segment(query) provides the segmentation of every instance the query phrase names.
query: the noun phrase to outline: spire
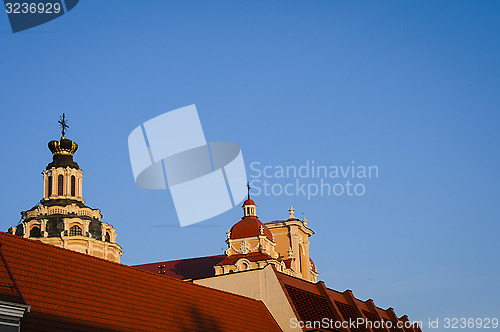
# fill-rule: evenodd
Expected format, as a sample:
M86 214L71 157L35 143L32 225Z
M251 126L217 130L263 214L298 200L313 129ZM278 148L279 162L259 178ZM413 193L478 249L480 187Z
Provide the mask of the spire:
M64 138L65 137L66 129L70 127L67 125L67 121L65 117L65 113L63 113L58 122L60 125L62 138Z
M63 114L58 122L60 126L61 130L62 137L58 140L49 141L48 146L53 155L53 161L46 167L47 171L53 167L68 167L72 168L79 169L79 167L77 163L73 161L73 156L78 148L78 144L69 139L65 138L66 131L69 127L64 112Z
M248 196L247 200L243 203L244 218L247 217L255 217L256 219L256 206L255 202L251 199L250 198L250 190L251 188L248 181L247 183Z

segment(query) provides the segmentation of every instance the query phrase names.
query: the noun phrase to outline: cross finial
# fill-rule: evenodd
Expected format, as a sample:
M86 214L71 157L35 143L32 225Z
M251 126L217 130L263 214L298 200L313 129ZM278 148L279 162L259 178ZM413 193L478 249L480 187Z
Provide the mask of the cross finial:
M248 199L250 199L250 190L251 188L248 181L247 182L247 187L248 195Z
M66 129L70 127L67 125L67 121L65 117L65 113L63 113L58 122L60 125L62 136L63 137L65 136L66 130Z
M289 213L289 219L295 219L294 214L295 209L291 206L290 207L289 211L288 209Z

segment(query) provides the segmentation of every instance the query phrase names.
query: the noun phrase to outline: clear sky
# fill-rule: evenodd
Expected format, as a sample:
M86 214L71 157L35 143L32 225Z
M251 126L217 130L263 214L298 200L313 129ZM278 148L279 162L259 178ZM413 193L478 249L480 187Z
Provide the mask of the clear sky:
M19 211L31 208L42 197L42 171L52 158L46 142L60 137L57 120L64 111L71 125L67 136L81 145L74 158L84 171L84 197L88 206L100 208L106 221L116 226L124 253L122 263L133 264L218 254L225 248L226 231L243 215L239 206L210 220L180 229L169 191L144 190L135 185L128 156L127 137L134 128L159 114L195 103L208 141L231 141L241 146L249 179L256 175L249 165L299 167L307 162L329 166L377 165L379 178L353 179L367 190L362 196L254 195L261 221L287 218L291 203L298 218L306 217L316 234L311 238L311 255L328 287L341 291L351 289L362 301L371 298L382 308L393 307L398 315L408 314L413 321L449 317L500 318L499 164L500 120L500 1L167 1L85 0L64 16L36 28L12 34L5 11L0 13L0 107L4 125L0 133L2 152L1 229L5 231L19 221ZM295 183L296 179L269 179L271 184ZM299 179L307 184L318 183L319 179ZM325 179L330 185L345 179Z

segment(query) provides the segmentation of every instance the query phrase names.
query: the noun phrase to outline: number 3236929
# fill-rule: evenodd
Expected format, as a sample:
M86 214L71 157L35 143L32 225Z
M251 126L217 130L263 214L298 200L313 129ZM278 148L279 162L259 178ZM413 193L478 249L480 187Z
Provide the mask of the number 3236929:
M61 5L58 3L26 3L28 2L20 3L15 2L13 3L5 3L6 9L7 14L37 14L35 13L42 14L57 14L61 12Z
M496 329L499 325L499 322L497 318L475 318L477 319L471 318L444 318L444 328L484 328L489 329L487 328L492 328Z

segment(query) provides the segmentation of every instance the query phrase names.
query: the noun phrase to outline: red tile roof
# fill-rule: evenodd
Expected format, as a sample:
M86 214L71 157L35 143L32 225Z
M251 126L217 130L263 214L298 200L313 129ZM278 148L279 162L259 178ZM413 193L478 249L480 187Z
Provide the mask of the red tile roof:
M226 258L224 254L220 255L176 260L136 265L133 266L133 267L155 273L160 273L166 276L181 280L192 279L200 279L215 276L215 271L214 266Z
M1 248L24 297L31 310L22 321L21 331L200 331L280 331L278 326L262 302L228 293L185 282L72 251L0 232ZM9 277L4 264L0 262L0 286L0 300L11 300L16 298L16 293L11 287L13 283Z
M416 327L412 327L403 329L397 327L398 322L403 323L409 319L405 316L398 318L391 307L385 310L375 306L372 300L362 301L355 298L350 290L347 290L343 293L327 288L323 282L313 283L275 271L276 275L289 301L299 320L304 321L320 321L324 318L332 319L335 322L344 322L355 321L359 318L363 318L365 322L369 321L373 323L372 329L365 328L361 325L356 328L350 328L350 332L359 332L370 331L377 332L381 331L388 332L421 332L420 328ZM382 321L390 321L392 328L387 330L378 328L376 324ZM340 328L339 331L346 331L348 330Z

